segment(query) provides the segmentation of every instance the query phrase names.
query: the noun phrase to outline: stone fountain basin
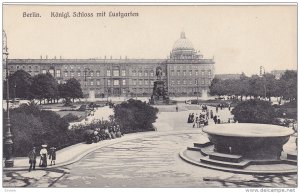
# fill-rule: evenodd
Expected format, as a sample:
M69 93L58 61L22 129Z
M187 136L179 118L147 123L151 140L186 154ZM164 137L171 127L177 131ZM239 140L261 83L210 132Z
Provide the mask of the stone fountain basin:
M263 124L241 123L235 124L221 124L210 126L203 128L203 131L208 134L208 138L214 145L214 150L215 152L241 155L245 158L249 159L258 160L276 160L280 159L280 157L283 145L289 140L289 138L294 132L292 129L285 127L275 125Z

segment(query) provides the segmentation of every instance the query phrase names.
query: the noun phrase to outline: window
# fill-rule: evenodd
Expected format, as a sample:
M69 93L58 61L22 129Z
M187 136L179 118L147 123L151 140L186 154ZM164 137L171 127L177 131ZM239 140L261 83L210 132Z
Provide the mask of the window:
M74 77L74 72L71 72L71 77Z
M133 85L136 85L136 80L133 80Z
M164 72L162 72L162 76L166 76L166 73Z
M189 70L189 75L192 76L192 70Z
M152 79L150 82L151 87L153 84L154 86L154 81Z
M180 76L180 70L177 70L177 76Z
M124 78L122 81L122 85L126 85L126 80Z
M173 79L171 82L171 85L174 85L175 83L175 81Z
M61 70L56 70L56 77L61 77Z
M42 74L46 74L47 72L44 68L42 71Z
M91 80L90 85L93 86L94 84L93 80L92 82Z
M148 71L145 71L144 74L146 78L148 75Z
M190 85L192 85L192 80L190 80Z
M94 72L92 71L90 71L90 75L91 77L94 76Z
M114 86L119 86L119 80L114 80L113 83Z
M126 94L126 89L123 88L122 91L123 94Z
M54 71L55 70L51 69L50 68L49 72L54 78Z
M171 71L171 76L174 76L174 70Z
M109 70L107 70L107 76L111 76L111 71Z
M81 76L81 72L79 72L81 71L77 72L77 76L80 77Z
M98 79L96 83L99 87L100 84L100 81Z
M203 76L205 75L205 71L203 69L201 72L202 77Z
M143 85L143 80L139 80L139 85Z
M203 78L202 80L202 85L206 84L205 83L205 80Z
M198 80L195 80L195 85L198 85Z
M38 68L38 66L35 66L36 71Z
M211 73L211 70L208 70L208 74L210 77Z
M111 85L111 80L107 80L107 85L111 86L109 85Z
M73 69L73 65L71 65L70 68Z
M100 75L100 71L96 71L96 76L99 77Z
M184 70L183 73L184 76L186 76L186 70Z
M132 76L136 76L136 71L134 71L136 70L132 71Z
M198 76L198 70L196 70L195 73L196 76Z
M141 78L142 74L142 71L139 71L138 73L138 77L139 75Z
M29 66L29 69L31 69L31 66Z
M183 80L183 84L186 85L186 80Z
M150 76L153 77L154 75L154 71L150 71Z
M146 85L148 85L148 80L145 80L144 83Z
M126 71L124 70L121 71L122 76L126 76Z
M120 74L119 70L113 70L113 76L117 76L116 77L120 76Z
M180 85L180 80L177 80L177 84Z

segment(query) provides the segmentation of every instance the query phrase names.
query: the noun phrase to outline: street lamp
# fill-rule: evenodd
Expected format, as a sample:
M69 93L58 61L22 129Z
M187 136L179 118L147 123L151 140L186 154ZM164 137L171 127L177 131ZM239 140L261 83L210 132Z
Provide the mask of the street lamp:
M7 61L9 53L8 54L7 43L7 38L5 33L3 30L3 60L5 60L6 76L6 89L7 95L6 99L7 107L6 129L7 129L5 135L4 147L6 152L5 153L6 158L5 159L5 167L13 167L14 165L14 161L12 156L13 152L13 144L12 137L10 120L9 105L9 79L8 74L9 76L8 69L8 61Z

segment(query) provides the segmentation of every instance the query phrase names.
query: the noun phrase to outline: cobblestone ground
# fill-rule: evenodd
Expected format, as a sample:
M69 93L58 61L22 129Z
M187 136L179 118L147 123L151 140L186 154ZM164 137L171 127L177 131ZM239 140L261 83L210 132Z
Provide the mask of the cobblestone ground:
M65 175L52 186L56 187L60 187L64 186L69 187L200 187L291 187L295 187L297 179L296 175L278 176L273 175L263 176L258 176L228 173L199 167L186 163L179 158L178 153L184 147L190 145L199 139L199 134L179 134L177 135L164 135L156 137L150 137L142 139L138 139L126 142L99 149L85 158L70 167L70 174ZM212 181L204 181L203 177L209 177Z

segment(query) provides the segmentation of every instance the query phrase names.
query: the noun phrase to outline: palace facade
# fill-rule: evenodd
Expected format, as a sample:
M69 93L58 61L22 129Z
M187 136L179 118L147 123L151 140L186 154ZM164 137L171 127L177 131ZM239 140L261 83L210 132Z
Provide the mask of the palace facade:
M166 83L166 89L170 96L196 96L208 91L210 83L214 77L214 59L204 59L202 55L194 49L193 45L186 37L183 31L180 37L174 44L169 58L165 59L75 59L8 59L9 72L13 73L18 70L24 70L33 76L42 73L50 73L60 84L71 78L76 78L80 83L85 95L92 94L97 97L118 96L151 96L154 83L156 79L155 69L159 66L163 69L162 78Z

